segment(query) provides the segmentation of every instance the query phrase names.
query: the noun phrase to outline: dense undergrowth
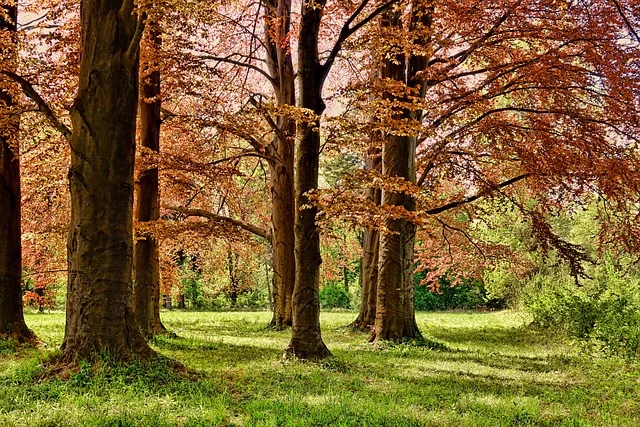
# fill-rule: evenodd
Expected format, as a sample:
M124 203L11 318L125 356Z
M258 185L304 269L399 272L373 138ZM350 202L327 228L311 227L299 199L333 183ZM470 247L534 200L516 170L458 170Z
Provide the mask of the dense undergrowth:
M164 358L149 366L135 363L124 367L114 364L105 356L95 366L84 364L66 380L45 375L41 364L55 355L62 339L64 314L27 314L27 322L47 345L39 349L23 348L16 355L11 348L0 348L0 425L14 426L216 426L399 426L628 425L640 425L640 380L639 365L614 358L592 358L579 351L560 335L529 328L519 312L505 311L485 313L461 312L418 313L418 324L427 338L421 345L408 344L390 345L374 351L363 335L344 328L355 313L322 313L324 337L335 357L318 364L283 361L281 356L290 332L265 329L270 313L223 313L163 312L163 320L179 338L159 337L152 344L163 355L182 363L186 369L177 370Z

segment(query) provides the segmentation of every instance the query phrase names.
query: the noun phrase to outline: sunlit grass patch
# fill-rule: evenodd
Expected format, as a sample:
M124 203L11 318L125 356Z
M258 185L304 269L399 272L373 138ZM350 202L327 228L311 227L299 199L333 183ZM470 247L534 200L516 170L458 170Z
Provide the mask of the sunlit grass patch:
M150 365L134 364L122 366L108 362L83 366L66 381L43 376L42 363L57 353L64 331L64 313L27 314L27 323L47 345L41 348L0 354L0 425L56 425L101 426L109 425L188 426L194 425L249 426L397 426L640 425L640 377L637 366L614 359L592 359L580 354L568 341L527 328L525 318L517 312L465 313L418 313L418 324L426 339L422 341L383 346L376 350L363 334L344 328L355 316L354 312L322 313L323 337L335 357L314 364L281 359L291 333L266 328L271 316L268 312L203 313L174 311L162 313L164 324L178 336L159 336L150 343L160 354L184 364L184 372L175 371L164 358Z

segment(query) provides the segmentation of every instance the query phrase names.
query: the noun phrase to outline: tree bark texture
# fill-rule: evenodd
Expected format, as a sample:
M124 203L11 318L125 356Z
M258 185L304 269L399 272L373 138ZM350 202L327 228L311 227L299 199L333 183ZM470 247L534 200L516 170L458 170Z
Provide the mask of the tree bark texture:
M0 339L12 339L18 342L26 342L35 341L35 336L26 325L23 314L21 283L22 269L21 232L21 208L20 165L18 151L17 136L19 128L19 118L12 110L13 102L8 79L0 78ZM2 6L3 11L9 18L4 18L0 14L0 29L8 41L7 45L0 45L0 55L3 65L9 65L14 72L17 55L16 31L17 27L17 6Z
M364 230L361 276L362 292L361 306L358 316L351 325L354 329L369 330L375 325L378 276L379 246L379 231L373 228ZM368 152L365 164L366 169L381 171L381 153L379 148L373 148ZM381 201L381 189L369 188L366 191L366 196L370 201L376 205L380 205Z
M152 234L140 236L135 240L134 255L134 311L138 325L143 335L148 338L167 331L160 319L160 270L157 238ZM160 149L161 107L161 78L158 59L160 54L161 34L157 22L148 20L141 48L142 54L140 84L140 101L139 126L141 134L140 146L159 154ZM136 200L135 219L140 224L158 220L160 216L159 176L157 166L141 171L136 184L137 196Z
M316 222L317 208L309 204L307 192L317 189L318 185L320 142L320 114L326 109L322 97L322 90L325 78L324 70L319 60L318 47L318 36L325 0L316 1L306 0L302 3L298 49L298 64L300 106L313 112L315 116L312 120L299 123L296 159L296 172L295 189L296 201L295 224L295 247L296 277L293 302L293 318L292 337L285 354L301 359L316 360L330 356L330 352L322 340L319 320L320 308L318 293L319 289L319 277L321 261L319 232Z
M268 148L268 154L273 160L269 162L272 208L273 283L273 318L271 323L277 330L292 326L292 302L295 279L295 237L294 154L296 123L285 113L277 117L273 141ZM295 106L295 77L289 40L290 30L291 0L265 0L266 6L265 28L267 53L267 61L269 72L273 79L277 107Z
M132 225L136 118L138 99L139 42L143 24L135 15L133 0L81 0L81 55L79 87L71 112L73 128L71 140L72 158L69 173L72 210L68 241L68 287L65 336L63 344L63 360L71 363L78 359L92 359L97 352L108 352L115 360L150 359L154 354L136 325L132 304L133 233Z
M374 341L391 340L396 341L420 337L415 318L413 284L414 252L416 225L405 219L389 219L385 222L386 232L381 233L378 272L377 304ZM424 48L430 41L428 30L431 28L433 5L427 0L416 0L412 5L409 29L417 35L413 42L423 46L420 54L414 52L407 60L404 54L397 54L393 60L385 60L380 69L380 78L404 82L409 87L416 90L419 97L423 100L426 92L422 75L428 64ZM412 136L388 134L383 143L382 162L382 173L386 176L403 178L412 183L416 183L415 155L416 145L416 137ZM416 203L414 198L404 193L396 193L392 191L383 191L381 204L391 206L402 206L408 211L415 211ZM381 18L380 23L382 27L402 28L402 17L399 11L387 10ZM396 116L401 119L422 120L422 112L418 112L401 109ZM391 100L398 99L396 94L384 94Z

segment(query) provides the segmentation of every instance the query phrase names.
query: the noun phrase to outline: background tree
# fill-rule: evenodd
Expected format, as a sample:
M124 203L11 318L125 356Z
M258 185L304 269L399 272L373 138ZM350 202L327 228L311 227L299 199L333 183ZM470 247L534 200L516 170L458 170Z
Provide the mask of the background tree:
M160 150L161 104L161 85L160 64L162 35L160 25L161 13L157 7L148 11L145 33L142 39L141 53L139 123L140 135L140 145L143 150L148 150L157 154ZM137 322L143 334L148 337L167 331L160 318L160 266L157 236L149 232L136 233L134 253L134 310ZM135 219L141 225L157 222L160 218L159 174L157 164L140 171L136 181L136 200Z
M21 236L21 211L20 166L18 147L19 114L13 107L13 98L15 89L6 76L0 75L0 339L10 338L20 342L34 341L35 337L24 322L21 289L22 263ZM2 62L3 71L15 72L18 49L16 33L17 27L17 4L3 2L0 6L0 58Z
M415 111L424 110L422 129L407 121L403 131L396 121L380 120L381 128L369 127L370 133L387 127L417 135L416 163L418 174L415 187L405 179L398 181L368 173L361 181L368 187L398 190L416 199L417 207L415 214L409 209L376 208L365 201L361 212L367 212L363 225L371 225L372 219L382 228L379 218L408 218L419 227L418 258L422 269L428 271L424 283L433 283L451 269L477 273L486 264L505 255L503 248L473 242L467 231L474 221L482 221L486 213L475 201L483 197L504 197L531 218L536 237L547 247L557 247L578 274L582 258L579 249L565 242L553 233L542 214L547 210L597 194L610 201L607 216L619 225L616 229L629 236L633 235L636 212L629 204L639 196L633 178L637 163L638 119L637 103L638 79L636 54L638 47L612 2L598 2L587 5L565 2L560 9L561 21L549 13L558 5L542 1L507 1L482 8L475 4L439 2L434 7L430 54L424 72L417 75L424 80L425 97L414 97L409 108ZM341 189L320 206L328 215L348 212L351 220L355 220L353 194ZM514 198L525 188L537 195L537 205L525 206ZM369 105L376 86L371 90L354 89L353 94ZM392 93L401 101L414 91L401 83ZM614 238L611 227L605 226L601 229L603 240L625 241L620 234ZM399 53L411 51L411 32L407 32ZM594 19L594 11L609 18L605 23ZM408 105L399 102L398 110ZM364 124L351 126L362 129Z

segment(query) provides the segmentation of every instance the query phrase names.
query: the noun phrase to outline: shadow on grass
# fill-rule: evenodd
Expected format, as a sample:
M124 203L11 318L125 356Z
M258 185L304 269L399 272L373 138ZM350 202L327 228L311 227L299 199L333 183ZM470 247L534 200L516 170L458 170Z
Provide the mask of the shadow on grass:
M211 358L212 364L226 366L232 366L241 363L267 359L277 359L281 358L283 351L276 349L262 346L242 345L225 342L208 340L193 338L157 336L151 343L161 351L165 351L176 352L180 359L188 363L188 359L196 356L200 358Z
M450 327L428 328L428 333L441 340L454 344L461 344L478 347L498 346L506 346L522 349L522 345L539 346L548 343L553 337L548 334L534 330L525 324L517 327L485 327L481 328L471 327Z

